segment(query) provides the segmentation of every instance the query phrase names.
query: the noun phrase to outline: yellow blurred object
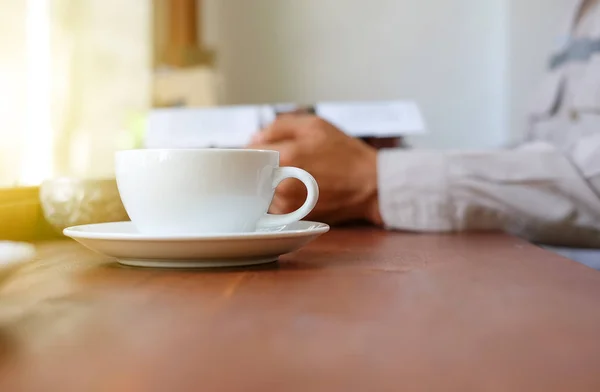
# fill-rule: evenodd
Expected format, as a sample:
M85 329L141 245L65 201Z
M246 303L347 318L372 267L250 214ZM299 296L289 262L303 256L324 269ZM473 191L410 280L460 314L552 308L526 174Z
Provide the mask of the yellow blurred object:
M26 188L0 189L0 240L32 240L36 238L43 223L43 217L41 211L39 199L39 190L36 186Z

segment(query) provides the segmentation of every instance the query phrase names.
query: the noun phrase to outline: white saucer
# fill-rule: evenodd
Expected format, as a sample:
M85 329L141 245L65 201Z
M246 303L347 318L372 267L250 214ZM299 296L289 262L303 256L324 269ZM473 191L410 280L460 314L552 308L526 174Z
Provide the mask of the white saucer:
M321 223L302 221L277 228L265 229L250 233L228 234L180 235L147 235L139 233L132 222L115 222L71 227L64 230L64 234L74 239L94 251L117 259L120 264L138 267L165 268L199 268L245 266L270 263L276 261L280 255L295 251L329 230L329 226Z

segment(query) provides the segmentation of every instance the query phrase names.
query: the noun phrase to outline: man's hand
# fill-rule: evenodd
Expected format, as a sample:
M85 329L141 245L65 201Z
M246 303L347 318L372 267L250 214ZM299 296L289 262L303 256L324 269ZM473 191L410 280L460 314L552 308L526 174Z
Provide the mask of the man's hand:
M381 224L377 198L377 151L360 140L349 137L330 123L311 115L287 114L279 117L266 129L255 135L249 148L280 151L280 166L292 166L302 168L314 176L320 188L320 197L317 205L308 218L332 224L355 220L368 220L375 224ZM288 213L300 207L306 198L306 191L302 184L294 180L285 180L277 189L270 211L277 214Z

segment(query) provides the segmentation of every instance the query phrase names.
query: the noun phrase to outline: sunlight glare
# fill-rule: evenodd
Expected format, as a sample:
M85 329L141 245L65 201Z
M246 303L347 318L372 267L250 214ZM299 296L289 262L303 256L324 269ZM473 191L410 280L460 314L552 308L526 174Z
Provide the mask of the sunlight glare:
M27 19L26 23L27 41L27 109L26 134L20 181L22 185L37 185L46 178L52 175L53 159L53 139L50 96L51 88L51 58L50 35L50 0L27 0Z

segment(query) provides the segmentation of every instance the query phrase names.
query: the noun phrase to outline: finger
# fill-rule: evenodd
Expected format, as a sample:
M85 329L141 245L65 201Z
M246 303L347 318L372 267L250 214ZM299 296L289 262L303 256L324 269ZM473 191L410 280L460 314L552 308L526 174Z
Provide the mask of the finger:
M307 195L307 191L305 185L300 181L294 178L286 178L277 186L276 190L276 194L284 198L291 200L302 200L306 199Z
M271 213L280 214L284 214L293 212L300 208L305 202L305 198L293 197L295 196L290 197L282 195L281 192L276 191L276 192L270 206L269 211Z
M275 151L279 152L280 158L280 166L300 166L300 162L298 162L298 151L299 149L296 143L291 142L279 142L271 144L251 144L247 146L247 148L257 150L266 150Z
M354 221L356 217L352 211L348 209L336 209L332 210L328 208L323 208L317 204L316 208L304 219L321 222L331 225L336 225L341 223Z
M295 114L289 114L280 116L266 128L253 136L252 141L253 144L263 144L274 143L291 139L293 139L299 135L299 131L302 127L306 116Z
M314 210L309 213L305 219L307 220L318 221L332 225L354 220L354 214L346 209L330 209L329 207L323 206L318 203ZM286 214L295 211L303 204L303 200L296 200L292 202L284 198L275 196L269 210L269 214Z
M263 150L270 150L277 151L281 153L282 150L284 150L287 143L280 142L274 143L254 143L254 141L253 141L246 147L250 149Z
M293 207L286 199L276 196L275 196L269 208L269 213L272 214L278 214L278 215L290 213L298 209Z
M333 225L356 220L357 214L355 210L341 205L337 205L330 203L323 203L320 199L313 211L304 219L309 220L317 221ZM269 209L269 213L274 214L286 214L295 211L303 205L305 198L295 194L290 196L286 196L280 192L276 191L271 205Z

